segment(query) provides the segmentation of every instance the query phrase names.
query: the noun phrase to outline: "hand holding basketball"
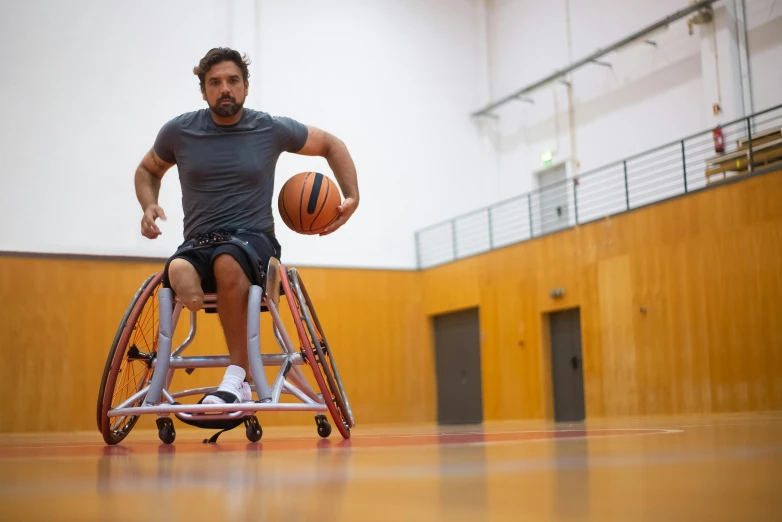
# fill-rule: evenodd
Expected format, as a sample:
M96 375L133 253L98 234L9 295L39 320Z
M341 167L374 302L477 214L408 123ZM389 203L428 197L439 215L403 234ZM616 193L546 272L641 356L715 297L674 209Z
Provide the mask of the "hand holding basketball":
M327 176L314 172L301 172L287 180L280 191L278 198L278 208L281 218L290 229L298 233L308 235L326 235L333 232L343 225L356 209L358 203L357 199L350 197L340 204L341 196L339 188L336 183Z
M341 205L337 207L339 214L339 216L335 222L327 226L326 226L320 234L321 236L330 234L342 226L352 215L355 211L358 205L358 200L351 198L346 198Z

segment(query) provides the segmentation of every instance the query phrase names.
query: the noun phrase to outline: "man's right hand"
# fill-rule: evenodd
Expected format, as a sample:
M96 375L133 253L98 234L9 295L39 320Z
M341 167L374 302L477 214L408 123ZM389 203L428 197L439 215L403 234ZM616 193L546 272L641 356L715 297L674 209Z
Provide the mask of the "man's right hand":
M158 217L165 221L167 219L162 208L156 204L150 204L145 210L141 222L141 231L142 235L150 239L155 239L162 233L155 222Z
M155 222L157 218L166 219L163 209L157 204L161 180L166 171L175 164L168 163L160 159L152 147L142 160L136 170L134 181L137 198L144 212L141 222L141 234L150 239L155 239L162 233Z

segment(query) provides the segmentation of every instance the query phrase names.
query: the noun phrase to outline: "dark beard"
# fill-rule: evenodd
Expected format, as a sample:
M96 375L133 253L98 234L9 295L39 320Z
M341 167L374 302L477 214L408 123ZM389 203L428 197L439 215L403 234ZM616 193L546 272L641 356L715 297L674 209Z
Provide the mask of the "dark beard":
M231 100L233 102L229 105L222 105L220 99L215 107L210 105L210 109L218 116L221 117L231 117L235 115L242 109L243 105L242 103L237 103Z

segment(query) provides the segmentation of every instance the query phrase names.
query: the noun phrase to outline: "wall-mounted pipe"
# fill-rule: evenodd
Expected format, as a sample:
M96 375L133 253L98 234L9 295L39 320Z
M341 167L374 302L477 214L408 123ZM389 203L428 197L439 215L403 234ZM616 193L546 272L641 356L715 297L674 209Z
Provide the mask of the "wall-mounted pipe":
M675 12L645 28L608 46L604 49L600 49L594 53L582 59L570 64L565 68L554 72L550 75L520 89L515 92L472 113L471 117L488 115L493 110L514 100L518 97L534 91L550 83L560 79L567 80L567 75L609 53L623 47L652 33L659 29L667 26L671 23L711 5L719 0L701 0L687 7Z

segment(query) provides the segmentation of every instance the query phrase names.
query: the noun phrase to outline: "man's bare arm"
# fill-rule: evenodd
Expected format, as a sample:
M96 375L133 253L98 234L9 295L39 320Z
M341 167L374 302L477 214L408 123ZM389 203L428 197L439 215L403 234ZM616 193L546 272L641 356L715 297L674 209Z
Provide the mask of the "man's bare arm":
M359 193L356 168L345 144L339 139L333 135L316 127L307 126L309 132L307 141L301 150L297 154L312 156L320 156L326 159L336 178L345 199L339 208L340 216L333 224L325 228L321 235L326 235L336 230L346 222L355 211L359 202Z
M163 176L174 164L161 160L152 147L143 158L136 170L135 177L135 187L137 198L144 213L141 224L141 234L153 240L161 233L155 222L156 218L166 219L163 209L159 207L158 200L161 182Z
M135 175L135 187L137 197L143 211L150 205L158 203L158 199L161 180L166 171L170 169L173 165L160 159L154 151L154 149L150 149L137 167Z

